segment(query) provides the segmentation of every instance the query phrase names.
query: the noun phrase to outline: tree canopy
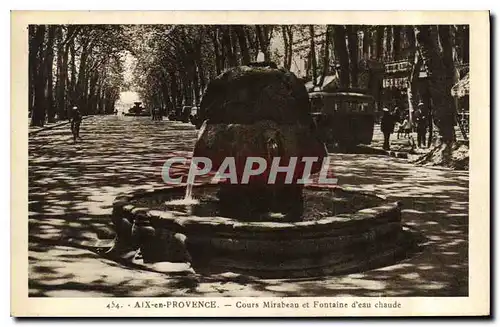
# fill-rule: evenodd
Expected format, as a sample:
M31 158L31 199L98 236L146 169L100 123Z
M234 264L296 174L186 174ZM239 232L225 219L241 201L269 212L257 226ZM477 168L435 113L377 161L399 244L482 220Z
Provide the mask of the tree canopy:
M46 121L53 122L56 118L63 119L67 118L68 107L79 106L84 114L112 113L114 104L118 97L123 81L125 50L129 48L128 39L124 32L126 27L119 25L29 25L29 107L31 114L31 125L42 126Z
M412 70L409 77L412 93L432 99L436 107L436 124L447 140L453 139L452 130L455 108L449 92L453 83L454 68L457 63L468 62L469 39L467 26L455 25L397 26L342 25L29 25L29 106L32 126L67 118L67 108L78 105L84 114L107 114L112 112L121 92L133 87L147 107L157 107L167 110L177 109L185 105L199 105L204 90L209 82L228 68L259 60L276 63L279 67L296 71L304 81L311 81L315 86L322 85L326 75L337 75L341 88L357 87L368 80L370 90L379 101L383 87L381 78L367 78L362 75L371 61L380 63L403 60L411 64ZM430 91L422 92L415 81L421 68L429 74ZM127 56L135 58L130 81L125 78L125 60Z

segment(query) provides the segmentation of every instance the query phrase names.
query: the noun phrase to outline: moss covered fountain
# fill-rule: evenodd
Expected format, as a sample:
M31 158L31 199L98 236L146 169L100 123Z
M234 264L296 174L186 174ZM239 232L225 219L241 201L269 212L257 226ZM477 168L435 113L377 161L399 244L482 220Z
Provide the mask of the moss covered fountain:
M291 72L260 64L232 68L210 82L203 97L199 113L203 122L192 156L208 158L212 161L211 171L218 171L226 158L233 158L237 181L223 180L216 184L188 185L173 185L149 191L140 191L117 197L113 207L113 222L116 233L116 241L110 255L123 257L124 253L141 253L144 262L187 262L199 274L211 274L229 271L267 278L295 278L347 273L392 264L405 256L408 240L403 236L400 205L371 194L347 190L333 184L302 183L305 172L312 176L321 172L323 159L328 156L324 146L317 138L305 86ZM268 164L264 170L245 179L245 165L249 157L259 157ZM281 167L289 165L294 159L295 168L290 174L278 173L274 183L269 183L273 160L278 160ZM319 159L307 166L305 158L311 157Z

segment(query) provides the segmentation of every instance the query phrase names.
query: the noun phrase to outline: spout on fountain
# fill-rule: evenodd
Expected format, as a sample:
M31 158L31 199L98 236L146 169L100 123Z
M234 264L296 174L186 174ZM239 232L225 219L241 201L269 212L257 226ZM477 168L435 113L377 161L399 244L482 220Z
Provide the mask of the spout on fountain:
M265 136L264 134L265 140L266 150L267 158L266 158L269 163L272 162L273 158L277 157L281 157L283 149L282 142L282 137L279 132L274 132L270 133L269 131L265 131Z

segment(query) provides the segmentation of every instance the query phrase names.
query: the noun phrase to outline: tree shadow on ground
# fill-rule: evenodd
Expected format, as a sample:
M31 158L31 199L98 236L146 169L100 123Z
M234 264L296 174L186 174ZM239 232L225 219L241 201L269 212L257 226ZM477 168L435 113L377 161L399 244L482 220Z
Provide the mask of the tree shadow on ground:
M117 194L139 188L149 189L164 185L161 176L161 166L166 159L173 156L189 157L196 138L196 131L191 125L168 122L154 122L147 118L139 118L112 116L86 119L82 128L82 143L73 144L69 129L62 128L40 133L29 139L29 296L76 296L80 297L101 296L467 296L468 290L468 172L415 166L405 161L385 156L332 153L331 164L340 186L379 194L391 201L401 201L403 205L403 223L425 236L421 252L393 265L354 274L306 279L267 280L233 273L204 276L181 270L175 274L169 264L138 268L109 260L92 251L92 246L86 246L97 239L111 239L113 235L110 219L112 203Z

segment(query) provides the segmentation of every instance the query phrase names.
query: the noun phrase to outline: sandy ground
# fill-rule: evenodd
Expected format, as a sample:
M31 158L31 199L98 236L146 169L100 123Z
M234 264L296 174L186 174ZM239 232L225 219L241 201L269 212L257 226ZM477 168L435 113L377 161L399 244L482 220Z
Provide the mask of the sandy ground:
M144 267L120 264L106 259L88 248L96 239L109 240L113 237L110 220L111 205L116 195L131 188L149 188L162 186L161 165L171 155L189 155L197 133L191 125L168 121L154 122L147 118L108 116L90 118L82 124L81 143L73 144L68 126L62 126L29 138L29 296L71 297L108 296L462 296L468 295L468 172L416 166L404 160L382 155L331 153L331 163L340 185L372 192L403 202L403 223L424 237L422 252L394 265L360 273L341 276L329 276L305 280L264 280L237 274L227 274L208 277L199 276L172 264L167 263Z

